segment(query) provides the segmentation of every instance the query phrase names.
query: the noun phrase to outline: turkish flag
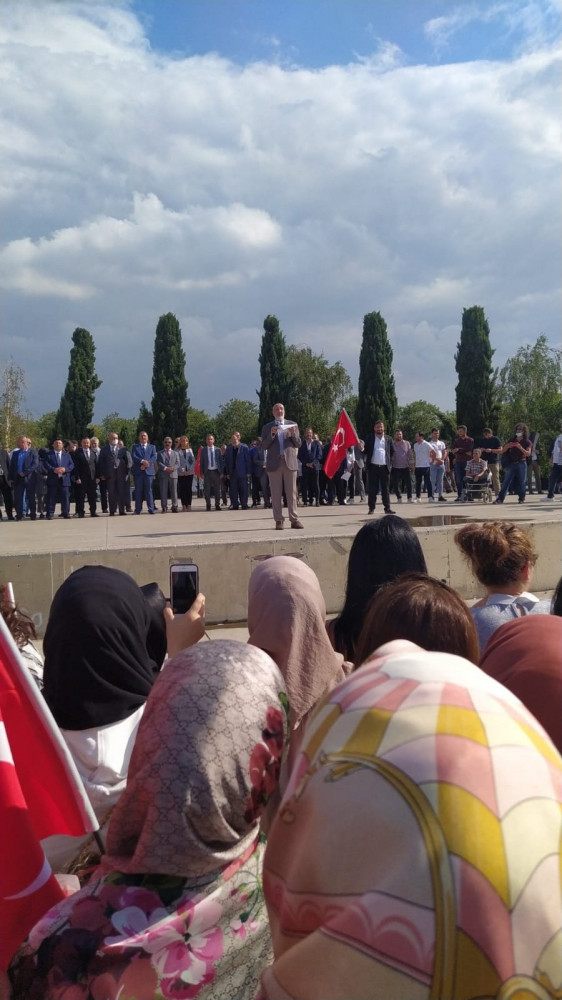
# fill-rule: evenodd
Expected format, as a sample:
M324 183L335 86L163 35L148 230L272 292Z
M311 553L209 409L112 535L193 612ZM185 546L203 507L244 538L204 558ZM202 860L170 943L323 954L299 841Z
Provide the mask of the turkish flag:
M201 478L201 460L202 446L200 446L198 450L194 466L194 474L197 478Z
M25 666L3 619L0 614L0 828L2 839L0 859L0 969L5 970L17 949L39 918L64 896L44 854L40 840L53 834L84 835L97 830L98 823L66 745L31 675Z
M345 409L343 409L340 414L336 430L329 449L324 465L323 470L326 476L331 479L337 471L349 447L359 444L359 439L356 431Z

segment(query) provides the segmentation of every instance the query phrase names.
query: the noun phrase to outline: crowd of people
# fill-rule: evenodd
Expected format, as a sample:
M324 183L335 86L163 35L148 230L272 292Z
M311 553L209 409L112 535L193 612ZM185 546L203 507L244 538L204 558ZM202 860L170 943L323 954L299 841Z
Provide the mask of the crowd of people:
M75 873L74 892L41 919L13 957L0 997L15 1000L158 1000L382 1000L559 999L562 988L562 584L548 603L529 592L537 554L525 527L505 521L466 524L454 538L486 594L471 608L450 586L429 576L420 540L407 521L393 514L364 524L350 549L344 607L328 622L321 586L312 569L297 557L277 556L261 561L250 576L247 607L248 643L205 639L205 598L200 594L187 614L174 616L155 583L141 590L130 576L107 567L84 567L69 575L54 597L45 636L42 669L26 614L3 599L2 612L73 755L101 827L96 843L54 837L43 844L54 870Z
M101 447L97 438L84 437L80 442L53 440L51 448L35 450L29 437L21 437L12 452L0 449L0 491L8 520L53 519L58 504L62 518L71 518L71 498L78 518L85 517L86 503L93 518L99 511L113 515L140 514L145 504L149 514L156 513L155 494L163 513L191 512L194 496L204 500L206 510L228 508L234 511L263 506L271 508L277 529L283 527L282 504L286 504L291 527L302 527L295 508L368 502L369 513L374 512L379 493L386 513L390 512L391 493L398 502L444 502L452 495L457 503L481 500L502 504L511 492L523 503L528 493L544 494L552 502L562 483L562 433L558 435L551 450L548 483L544 482L540 467L540 435L522 423L516 425L513 435L504 443L489 427L475 440L461 424L452 442L444 442L439 428L417 432L412 444L399 428L389 434L382 420L375 422L371 435L346 450L333 477L323 471L333 443L331 437L322 442L310 426L301 438L298 425L286 419L282 402L274 405L273 419L251 443L242 442L239 431L234 431L229 443L217 443L209 433L203 446L194 450L187 435L164 439L161 446L152 443L144 430L129 450L113 431Z

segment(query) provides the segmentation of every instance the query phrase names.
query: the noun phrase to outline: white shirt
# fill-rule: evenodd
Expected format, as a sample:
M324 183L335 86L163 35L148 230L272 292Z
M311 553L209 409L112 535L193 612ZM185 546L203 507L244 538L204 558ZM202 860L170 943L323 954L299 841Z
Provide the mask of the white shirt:
M384 433L381 437L375 435L374 445L371 460L371 464L378 465L382 465L386 466L386 446Z
M276 421L277 431L277 437L279 444L280 454L283 455L284 451L284 443L285 423L284 419L281 421Z
M215 449L215 446L207 446L208 456L208 470L212 471L217 469Z
M446 449L446 443L440 440L435 440L431 439L428 443L433 451L436 453L436 457L442 460ZM431 464L436 464L435 459L431 460L430 458Z
M419 443L414 443L415 460L415 464L417 468L429 467L430 463L430 452L432 449L432 443L424 440Z
M562 433L556 439L554 443L552 456L553 458L553 463L558 465L562 465Z

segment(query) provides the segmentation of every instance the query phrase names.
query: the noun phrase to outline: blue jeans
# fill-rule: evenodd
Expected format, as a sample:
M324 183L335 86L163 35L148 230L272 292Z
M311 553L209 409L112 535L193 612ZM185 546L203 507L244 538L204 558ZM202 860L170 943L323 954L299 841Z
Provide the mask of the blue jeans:
M430 465L430 479L434 498L437 497L442 496L443 492L444 465Z
M463 493L463 488L466 466L466 462L455 461L453 465L453 470L458 497L460 498Z
M498 501L503 502L508 491L513 483L518 494L519 500L523 501L525 497L527 482L527 468L526 461L522 460L507 466L504 471L504 477L502 486L498 497Z

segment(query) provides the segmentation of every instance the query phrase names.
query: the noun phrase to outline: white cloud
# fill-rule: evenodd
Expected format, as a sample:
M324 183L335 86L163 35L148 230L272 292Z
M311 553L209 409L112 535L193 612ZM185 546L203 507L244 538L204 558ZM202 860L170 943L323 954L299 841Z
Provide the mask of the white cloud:
M0 145L4 244L0 245L0 278L4 302L3 350L28 368L29 404L39 412L57 404L66 373L70 334L78 324L92 330L98 349L98 368L103 381L97 412L136 412L140 398L149 398L153 337L158 316L169 309L177 314L184 331L192 402L211 410L231 396L255 397L262 318L276 312L288 338L342 360L355 378L364 312L380 308L387 321L395 349L397 384L402 403L419 395L450 406L455 382L453 361L463 305L483 304L489 317L498 361L543 330L554 339L559 328L560 208L558 195L561 143L558 109L559 54L550 46L527 52L512 61L433 66L402 65L403 55L382 43L373 59L314 71L262 62L240 67L216 55L171 58L151 51L138 21L125 5L65 3L3 5L0 21Z
M498 0L498 2L464 3L452 8L449 13L428 20L424 26L424 33L438 51L447 49L452 38L469 26L477 24L488 25L494 22L500 22L506 34L521 37L520 47L522 51L529 51L541 46L548 46L560 33L562 6L560 0Z

